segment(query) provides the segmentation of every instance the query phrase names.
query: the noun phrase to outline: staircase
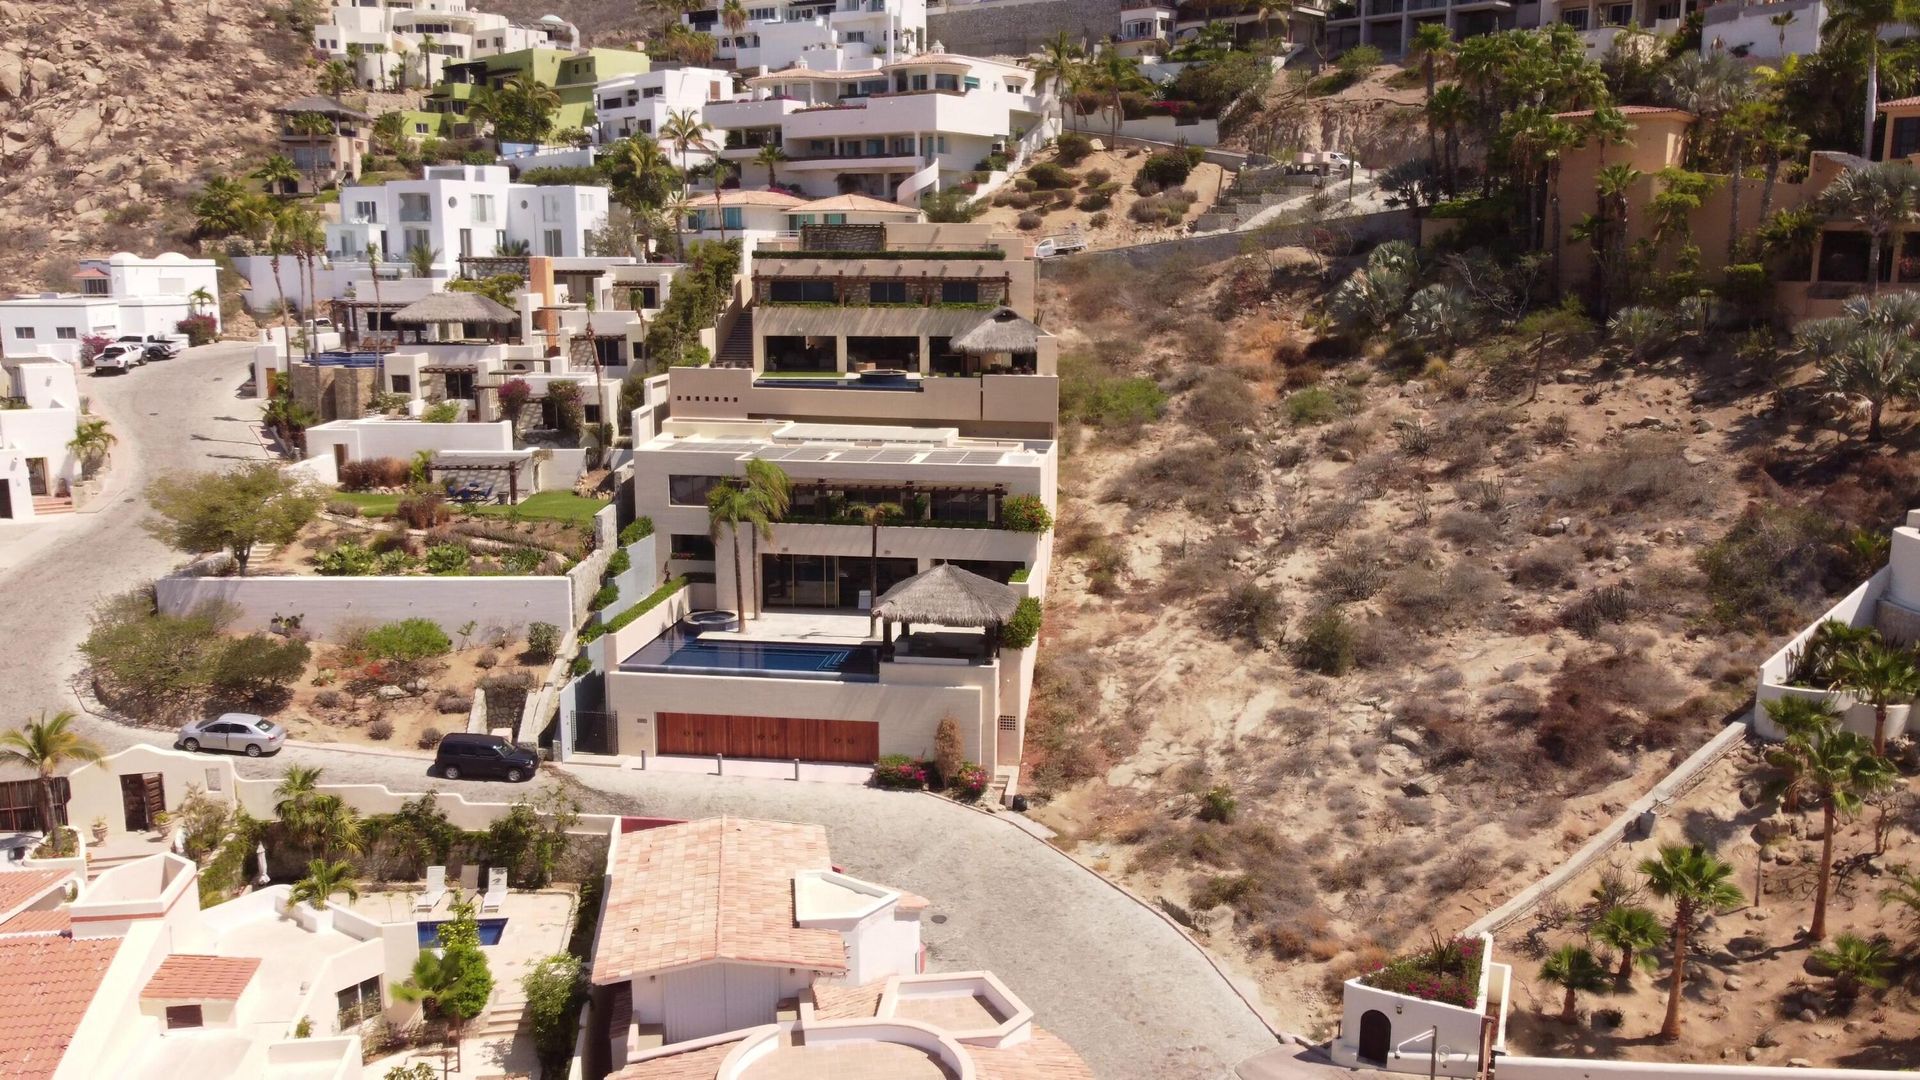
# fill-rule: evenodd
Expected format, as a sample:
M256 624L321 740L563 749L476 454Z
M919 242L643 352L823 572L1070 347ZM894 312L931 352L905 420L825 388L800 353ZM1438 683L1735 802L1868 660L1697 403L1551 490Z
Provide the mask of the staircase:
M73 500L69 497L47 496L35 495L32 501L34 515L37 517L73 513L74 509Z
M721 343L718 354L714 359L714 367L751 368L753 359L754 311L749 307L737 316L725 341Z
M484 1041L504 1041L513 1039L527 1027L529 1021L526 999L513 1000L501 999L491 1003L487 1012L467 1030L467 1036Z

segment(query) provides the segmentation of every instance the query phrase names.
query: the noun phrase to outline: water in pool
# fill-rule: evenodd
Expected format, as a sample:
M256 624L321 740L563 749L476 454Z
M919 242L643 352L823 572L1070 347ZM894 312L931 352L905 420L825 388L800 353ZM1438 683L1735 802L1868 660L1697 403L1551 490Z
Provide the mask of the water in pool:
M666 669L681 672L853 681L874 681L877 677L877 652L869 646L725 641L699 638L676 627L643 646L623 662L622 667L628 670Z
M508 920L503 917L477 919L477 926L480 944L484 946L497 945L502 938ZM436 948L440 946L440 927L446 924L442 921L421 921L417 923L418 943L421 948Z

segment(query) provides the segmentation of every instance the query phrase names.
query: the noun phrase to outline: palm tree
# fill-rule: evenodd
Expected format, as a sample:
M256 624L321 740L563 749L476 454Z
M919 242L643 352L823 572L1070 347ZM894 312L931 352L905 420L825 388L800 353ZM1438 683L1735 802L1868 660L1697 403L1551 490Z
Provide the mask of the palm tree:
M756 611L762 595L759 574L760 566L757 545L762 535L770 535L772 523L781 520L787 513L791 504L791 481L787 474L775 463L757 458L749 461L746 467L746 487L748 495L758 506L760 513L759 526L750 531L750 567Z
M711 174L714 187L715 217L720 234L719 239L723 244L726 240L726 229L724 209L722 205L722 196L724 184L737 167L725 159L716 158L713 163Z
M1825 699L1790 697L1767 701L1764 706L1770 719L1785 732L1784 740L1765 754L1764 760L1778 775L1768 786L1769 793L1780 796L1783 810L1797 813L1802 799L1808 794L1807 758L1810 747L1837 730L1840 718Z
M1457 83L1438 87L1425 105L1426 117L1430 127L1437 127L1444 135L1445 173L1449 194L1457 194L1459 163L1460 128L1475 114L1474 104L1466 89Z
M1112 135L1117 138L1123 112L1123 97L1125 93L1147 88L1151 85L1140 72L1137 61L1116 51L1109 43L1092 61L1089 73L1090 81L1103 93L1109 95L1109 106L1112 110L1111 123Z
M1630 983L1632 969L1636 963L1650 970L1658 964L1653 951L1666 943L1667 934L1654 912L1644 907L1623 905L1609 908L1594 926L1593 932L1596 939L1620 953L1620 962L1614 978L1622 989Z
M291 885L289 900L295 903L305 902L319 910L327 910L331 896L343 894L351 901L357 901L359 896L351 865L344 860L328 861L321 858L309 861L306 876Z
M748 12L740 0L725 0L720 11L720 19L730 32L737 34L748 24Z
M1863 130L1860 156L1870 160L1873 156L1873 138L1879 95L1879 57L1881 32L1891 27L1915 21L1915 9L1911 0L1837 0L1829 6L1822 35L1832 41L1863 43L1867 52Z
M1656 896L1674 902L1675 910L1670 932L1672 970L1669 980L1666 1015L1659 1036L1664 1041L1678 1040L1681 1032L1680 1008L1685 980L1688 939L1697 916L1704 911L1720 910L1737 905L1744 898L1731 879L1734 868L1700 846L1666 845L1659 850L1658 856L1644 859L1638 870L1648 878L1649 887Z
M284 154L273 154L261 166L250 174L252 178L261 181L269 194L280 195L286 194L285 185L289 183L297 184L300 178L300 172L292 160Z
M878 580L878 548L879 530L881 526L904 517L904 510L898 503L883 502L874 504L856 504L848 507L848 515L870 528L871 541L870 554L869 620L869 637L873 634L878 621L872 609L879 599Z
M271 270L279 300L280 318L284 347L286 368L290 370L292 335L288 320L289 307L281 274L281 258L291 251L291 235L295 230L293 218L294 207L281 207L272 213L267 232L267 245Z
M72 711L62 710L49 718L43 710L39 719L28 721L22 729L0 733L0 762L10 762L33 770L38 781L39 811L43 831L51 838L57 827L53 780L56 771L68 762L89 763L98 761L105 755L100 747L70 728L77 717Z
M1890 867L1888 872L1895 882L1880 891L1879 896L1882 906L1894 905L1901 909L1900 914L1911 924L1920 928L1920 872L1902 865Z
M742 551L739 542L740 527L745 524L756 528L765 524L762 507L745 486L733 480L726 480L714 486L708 493L709 533L717 541L724 527L731 541L737 606L743 625L750 616L751 607L745 591L741 565Z
M1433 21L1419 24L1408 43L1408 58L1420 62L1425 84L1425 101L1429 107L1427 118L1427 137L1430 161L1436 173L1441 170L1436 129L1430 107L1435 95L1438 69L1451 53L1453 46L1452 33L1443 22Z
M1061 121L1063 129L1067 124L1070 99L1070 86L1084 69L1084 50L1062 29L1041 45L1038 58L1033 64L1034 77L1038 83L1051 83L1061 111Z
M372 321L381 317L384 313L381 295L381 255L378 243L370 240L364 252L368 264L375 301L375 306L372 313L369 317L367 330L372 331Z
M782 147L770 143L760 147L753 161L767 170L769 189L776 185L776 170L778 165L789 160Z
M406 252L406 257L410 267L416 277L431 277L441 255L440 249L424 243L415 245Z
M707 150L712 149L706 137L710 129L691 108L669 111L667 120L662 123L659 130L659 138L673 146L680 156L683 179L683 194L690 189L690 177L688 173L689 152L694 149Z
M1835 731L1807 745L1803 780L1807 795L1816 801L1822 811L1824 832L1813 915L1809 930L1810 940L1818 941L1824 938L1837 818L1843 813L1850 817L1860 808L1862 797L1892 785L1897 777L1891 765L1874 751L1869 741L1852 732Z
M1837 936L1831 947L1812 950L1811 959L1831 970L1836 998L1847 1003L1857 998L1863 988L1883 989L1889 984L1886 975L1894 963L1887 940L1878 936L1869 940L1850 933Z
M1565 991L1559 1020L1571 1025L1577 1022L1577 993L1602 993L1607 987L1606 970L1589 949L1570 943L1561 946L1547 957L1540 970L1540 979Z
M262 423L268 430L272 431L284 446L296 450L303 448L303 433L305 429L319 422L317 417L309 410L295 401L289 393L284 392L269 399L262 413Z
M1870 237L1868 260L1868 294L1878 294L1882 247L1896 228L1913 221L1920 206L1920 183L1905 164L1890 162L1879 162L1849 170L1833 182L1820 196L1819 208L1832 215L1846 217L1859 224Z
M1277 17L1287 26L1288 33L1285 40L1291 42L1291 17L1295 9L1294 0L1249 0L1249 5L1264 38L1271 37L1268 25L1270 20Z
M1779 52L1783 59L1787 54L1785 48L1786 37L1789 26L1796 21L1796 14L1791 11L1772 16L1767 21L1777 29Z
M375 144L386 153L395 153L406 134L406 118L404 113L396 110L381 114L372 125L372 134Z
M289 207L281 219L282 241L289 252L295 256L297 266L302 274L307 311L310 317L317 312L318 297L317 280L317 265L325 250L326 243L324 225L318 213L314 210L299 206ZM313 352L313 334L303 334L304 348L309 358Z
M322 141L333 136L336 130L333 120L319 112L304 112L293 116L289 122L289 131L305 137L308 147L306 170L311 189L316 192L320 189L319 173L320 157L317 151Z
M356 811L336 795L323 795L315 799L310 811L306 837L309 843L331 858L335 853L358 851L361 846L360 825Z
M662 206L673 192L675 169L656 141L643 135L635 135L618 141L601 160L601 168L608 175L615 199L637 214Z
M207 308L211 307L215 302L213 295L204 287L196 287L188 296L191 310L195 314L200 314Z
M1886 749L1886 724L1890 705L1911 702L1920 692L1920 667L1916 666L1912 652L1879 642L1868 641L1844 653L1837 658L1841 686L1874 706L1875 723L1872 745L1874 755L1884 756ZM1876 408L1872 421L1873 431L1869 438L1878 438L1878 412Z
M348 64L338 59L328 60L321 70L318 77L318 85L323 93L337 98L356 88L356 78Z
M117 443L117 437L108 430L108 423L105 419L83 417L76 425L75 435L67 444L67 448L72 451L82 460L84 476L91 476L108 457L111 447Z

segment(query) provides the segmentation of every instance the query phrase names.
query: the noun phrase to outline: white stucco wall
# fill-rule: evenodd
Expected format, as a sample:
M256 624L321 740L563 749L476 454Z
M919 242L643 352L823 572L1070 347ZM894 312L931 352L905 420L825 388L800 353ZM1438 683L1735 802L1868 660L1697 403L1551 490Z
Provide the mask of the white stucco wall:
M163 578L154 584L162 613L185 613L210 602L234 606L238 615L231 628L239 630L267 630L274 615L303 614L303 629L318 637L327 638L353 622L381 623L416 617L430 618L450 632L467 621L522 628L533 622L547 622L563 627L575 625L572 590L567 577L490 576L486 577L330 577Z
M379 418L326 422L306 429L308 455L332 455L334 445L344 445L348 462L385 457L409 460L420 451L500 452L513 450L511 427L504 421L489 423L428 423L411 420Z

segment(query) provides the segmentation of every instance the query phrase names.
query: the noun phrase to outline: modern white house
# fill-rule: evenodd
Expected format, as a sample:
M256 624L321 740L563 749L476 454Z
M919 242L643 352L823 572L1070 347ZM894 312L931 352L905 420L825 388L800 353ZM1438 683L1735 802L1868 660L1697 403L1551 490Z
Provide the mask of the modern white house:
M85 259L78 262L74 276L79 291L21 295L0 301L0 355L11 357L47 356L76 363L81 357L81 339L90 336L173 334L179 321L199 312L220 320L219 270L215 261L169 252L148 259L122 251L104 259Z
M595 88L595 116L599 141L604 144L637 134L656 139L671 114L684 110L700 117L706 104L734 97L733 72L712 68L682 67L622 75L601 81ZM686 165L696 167L712 161L712 153L690 148ZM674 164L681 165L680 154L672 152Z
M921 208L859 195L842 195L808 200L779 191L743 188L696 196L689 204L688 231L706 239L742 238L751 253L761 241L795 236L808 225L919 223L926 217Z
M722 3L710 1L682 16L684 24L712 35L718 41L714 59L742 71L775 70L795 64L805 53L836 53L836 63L872 57L888 60L917 51L926 43L926 0L757 0L747 6L747 21L737 29L727 26L722 16Z
M578 31L557 19L517 25L504 15L470 9L464 0L338 0L330 7L327 20L314 28L314 48L326 58L351 62L357 84L370 90L405 85L422 89L440 80L447 64L552 44L577 45Z
M726 134L721 156L749 162L764 144L780 145L789 159L778 168L783 182L816 197L854 193L902 203L916 203L923 193L960 184L977 170L992 171L987 160L996 153L1014 165L1057 128L1050 97L1025 64L949 54L936 42L925 52L891 59L841 60L847 66L823 66L834 59L829 53L803 53L795 64L749 78L746 97L707 105L705 121Z
M358 261L373 244L391 261L405 261L409 252L422 247L435 252L434 277L453 276L463 258L515 254L566 257L585 256L588 234L605 226L609 202L607 189L600 186L540 186L513 182L506 166L429 166L421 180L390 181L378 187L348 186L340 191L341 222L327 225L327 252L334 257Z
M0 361L0 386L6 393L0 400L0 519L25 520L73 509L72 492L81 479L82 463L70 446L81 412L74 365L50 357Z

